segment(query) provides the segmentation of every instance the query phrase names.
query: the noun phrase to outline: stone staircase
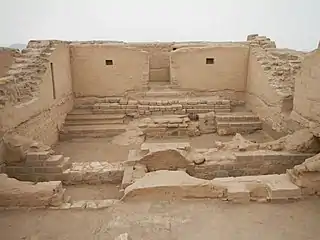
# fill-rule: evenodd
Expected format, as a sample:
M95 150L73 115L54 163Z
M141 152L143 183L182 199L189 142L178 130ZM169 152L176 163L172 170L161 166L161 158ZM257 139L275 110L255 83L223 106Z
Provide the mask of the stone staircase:
M251 133L257 130L261 130L262 128L262 123L259 118L259 117L249 112L234 112L236 113L222 114L217 114L215 117L216 122L217 132L220 135L229 135L237 133Z
M92 137L112 137L126 131L128 122L134 118L142 119L139 126L146 136L153 137L182 136L197 136L203 133L213 133L217 131L219 135L230 135L236 133L250 133L256 130L262 129L262 124L258 117L249 112L231 112L232 107L230 100L224 100L214 96L207 96L199 97L195 96L179 95L179 97L173 97L174 94L167 95L162 92L164 86L150 89L159 95L151 97L146 97L150 91L144 92L144 97L136 98L127 96L119 97L85 97L75 99L75 108L68 114L63 128L60 133L60 140L68 140L73 138ZM169 88L165 88L170 92L181 92ZM198 119L189 119L193 116L198 116Z
M107 114L103 113L95 112L89 109L75 109L67 115L64 126L60 134L60 140L67 140L75 138L90 137L111 137L125 132L126 126L126 114Z

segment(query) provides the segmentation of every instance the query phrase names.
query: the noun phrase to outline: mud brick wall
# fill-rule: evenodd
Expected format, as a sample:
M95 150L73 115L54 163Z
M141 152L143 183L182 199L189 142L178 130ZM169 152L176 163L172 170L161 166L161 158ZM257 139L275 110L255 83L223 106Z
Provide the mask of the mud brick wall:
M121 96L126 92L132 90L140 90L145 88L148 82L149 76L149 60L147 52L121 44L77 44L73 43L71 46L71 58L73 85L73 90L76 96Z
M180 87L188 89L194 89L206 91L221 91L230 89L234 91L243 93L245 91L248 63L249 46L235 44L233 45L218 45L216 46L212 45L204 47L185 47L172 52L171 57L171 74L172 82L177 83Z
M82 108L93 108L90 110L98 112L125 114L153 115L172 114L202 113L213 112L230 112L231 108L230 101L228 100L196 100L192 99L188 100L179 100L175 99L169 100L130 100L118 98L112 98L103 100L104 102L97 103L93 105L91 104L82 104L75 106Z
M292 50L284 49L277 49L275 43L265 36L251 35L247 37L250 44L250 51L248 71L246 91L246 105L276 132L290 132L291 130L286 121L293 107L293 101L295 78L299 72L304 57L304 53Z
M293 104L293 111L291 115L292 119L293 119L306 127L308 127L311 123L320 124L320 60L320 49L317 49L306 56L304 61L303 61L300 74L296 77L295 84L295 90Z
M67 43L52 41L32 41L28 44L28 48L23 51L21 56L15 58L15 61L6 77L1 79L6 81L0 88L5 90L4 93L5 100L1 110L0 121L1 131L4 132L12 131L22 135L42 142L50 145L56 142L58 138L58 130L63 123L66 115L73 107L72 81L71 79L70 62L69 47ZM18 81L22 84L26 84L30 88L25 88L17 83L16 87L22 87L24 91L19 90L19 97L15 96L14 91L6 91L12 86L14 81Z
M219 177L233 177L251 175L256 175L279 174L285 173L287 169L291 169L296 165L304 162L304 160L314 155L311 154L297 154L282 152L264 152L258 151L256 152L238 152L233 154L221 152L221 156L225 156L227 160L211 161L210 160L201 165L197 165L188 169L188 173L193 176L200 178L207 179L211 179Z

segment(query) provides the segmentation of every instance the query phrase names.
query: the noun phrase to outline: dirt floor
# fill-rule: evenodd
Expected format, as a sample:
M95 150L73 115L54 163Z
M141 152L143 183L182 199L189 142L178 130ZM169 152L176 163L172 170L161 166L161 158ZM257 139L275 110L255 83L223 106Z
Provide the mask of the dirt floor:
M133 240L193 240L197 239L246 240L318 240L320 235L319 221L320 217L320 198L284 204L232 204L224 202L208 200L171 202L135 202L120 204L108 209L100 210L61 210L5 211L0 213L0 239L7 240L100 240L112 240L121 233L129 233Z
M60 142L53 147L53 148L57 153L61 153L65 156L71 157L71 161L76 162L88 162L97 161L118 162L122 162L127 160L128 154L130 149L138 149L140 145L134 145L122 146L111 143L112 139L110 138L84 138L82 139L78 139L67 141Z
M93 200L114 199L120 199L123 195L120 191L119 193L120 188L120 184L102 184L100 185L78 185L64 186L65 189L66 187L66 196L71 196L72 201L83 200Z
M109 162L122 162L127 160L128 153L130 149L139 149L140 145L133 145L123 146L112 143L112 138L85 138L81 139L78 139L67 141L60 142L54 146L54 150L58 153L71 157L71 161L76 162L106 161ZM223 142L231 140L233 136L220 136L216 134L206 134L198 137L186 138L165 138L161 139L153 138L146 139L146 142L190 142L191 146L197 148L208 148L213 147L214 141L221 141ZM265 142L273 140L269 135L262 131L257 131L251 134L243 134L244 137L249 140L259 142Z

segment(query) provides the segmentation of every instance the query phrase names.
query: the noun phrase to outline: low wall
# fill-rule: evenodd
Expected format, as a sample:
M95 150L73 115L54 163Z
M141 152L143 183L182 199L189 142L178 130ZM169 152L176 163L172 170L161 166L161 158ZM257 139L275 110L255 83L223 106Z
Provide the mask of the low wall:
M139 49L126 46L122 44L71 44L71 59L73 83L73 90L76 96L116 96L122 95L126 92L132 90L141 90L146 86L149 76L149 64L148 53Z
M203 164L194 166L188 170L190 175L198 178L207 179L213 179L219 177L232 177L256 175L281 174L286 172L286 170L294 167L295 165L303 163L305 159L306 159L314 155L312 154L293 153L285 152L261 151L254 151L250 152L236 152L232 153L228 152L220 152L219 156L217 161L207 161ZM224 157L225 160L218 159Z
M191 89L207 91L217 91L232 90L232 91L244 93L246 84L249 48L248 46L234 45L218 46L210 45L212 46L200 47L185 47L172 52L171 55L171 82L181 87L187 89Z
M296 77L295 84L295 89L293 105L293 111L291 115L292 119L298 121L302 125L308 127L309 122L320 124L320 61L320 51L319 49L312 52L306 56L303 62L300 74Z
M13 131L19 134L50 145L54 143L58 140L58 130L63 123L66 115L73 107L72 84L70 66L69 48L67 44L59 44L53 52L48 58L48 62L46 64L45 62L46 70L42 76L37 97L32 99L31 101L16 105L10 103L6 104L2 110L0 119L2 132ZM51 71L51 63L52 65L53 75Z

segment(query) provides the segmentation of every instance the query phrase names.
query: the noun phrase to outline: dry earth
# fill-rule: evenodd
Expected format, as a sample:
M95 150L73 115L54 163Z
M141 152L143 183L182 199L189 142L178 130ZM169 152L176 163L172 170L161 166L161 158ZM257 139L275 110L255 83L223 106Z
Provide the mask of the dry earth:
M8 240L18 240L22 239L35 240L99 240L112 240L121 233L127 232L135 240L192 240L196 239L247 240L318 240L320 235L319 221L320 217L320 199L315 198L298 202L282 204L230 204L225 202L204 200L198 201L192 200L176 202L134 202L116 205L110 209L85 211L79 210L72 211L68 210L54 211L39 210L27 211L5 211L0 213L0 225L1 239Z
M55 151L64 155L70 157L73 162L103 161L112 162L122 162L127 160L128 153L130 149L139 149L140 145L136 144L133 144L125 146L119 145L112 143L112 138L86 138L84 139L75 139L75 140L59 142L54 148ZM216 134L206 134L198 137L188 138L178 138L156 139L147 139L146 142L190 142L191 146L197 148L209 148L214 146L214 141L230 141L233 136L220 136ZM255 133L249 134L243 134L242 136L249 140L259 142L265 142L274 140L263 131L256 131Z

